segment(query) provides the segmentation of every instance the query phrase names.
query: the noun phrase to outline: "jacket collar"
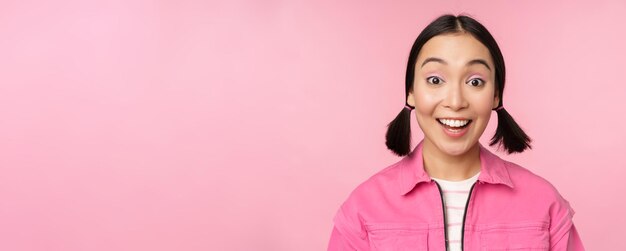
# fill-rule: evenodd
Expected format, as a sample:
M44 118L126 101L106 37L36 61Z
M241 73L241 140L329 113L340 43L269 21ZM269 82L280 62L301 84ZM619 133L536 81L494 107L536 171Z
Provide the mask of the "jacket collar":
M414 149L413 151L406 156L399 162L400 168L399 182L401 195L403 195L409 192L418 184L422 182L430 182L431 180L430 176L425 172L423 164L423 157L422 153L423 145L423 139ZM478 180L488 183L495 184L503 184L512 188L514 187L508 173L505 163L505 161L485 148L480 142L478 142L480 150L479 155L480 156L481 170Z

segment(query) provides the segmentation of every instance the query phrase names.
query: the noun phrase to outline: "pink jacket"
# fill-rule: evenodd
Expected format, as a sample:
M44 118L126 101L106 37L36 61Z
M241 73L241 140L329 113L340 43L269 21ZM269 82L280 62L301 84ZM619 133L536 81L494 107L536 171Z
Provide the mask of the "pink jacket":
M567 200L562 197L554 186L543 178L516 164L502 159L479 144L480 148L481 173L470 191L465 213L462 242L463 250L585 250L572 220L574 211ZM333 218L334 226L328 247L330 251L341 250L446 250L446 238L444 228L444 214L440 189L424 170L422 156L422 140L411 153L394 164L383 169L356 187L341 206Z

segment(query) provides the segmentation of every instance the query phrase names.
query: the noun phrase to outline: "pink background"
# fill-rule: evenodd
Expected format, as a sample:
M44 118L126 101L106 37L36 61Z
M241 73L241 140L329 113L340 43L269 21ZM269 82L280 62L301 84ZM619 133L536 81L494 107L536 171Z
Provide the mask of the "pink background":
M356 1L53 1L1 0L0 5L0 250L325 250L332 226L332 216L351 190L374 173L399 159L383 146L386 126L404 105L404 69L411 44L423 27L441 13L469 13L485 24L499 42L508 67L505 106L533 139L533 151L511 156L498 152L500 156L522 165L551 181L576 210L575 222L588 250L626 250L624 241L626 176L624 117L626 86L625 82L626 5L625 1L407 1L390 4ZM495 113L481 141L485 145L495 130ZM416 121L412 121L415 143L422 138Z

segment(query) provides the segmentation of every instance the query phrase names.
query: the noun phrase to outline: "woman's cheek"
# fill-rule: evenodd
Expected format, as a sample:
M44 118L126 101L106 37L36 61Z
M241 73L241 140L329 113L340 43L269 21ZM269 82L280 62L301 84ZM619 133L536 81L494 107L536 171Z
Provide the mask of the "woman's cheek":
M416 104L420 109L425 110L433 110L436 105L441 98L441 93L438 92L434 90L430 90L424 87L426 86L423 85L418 86L421 87L416 90L415 95L416 101L415 99Z

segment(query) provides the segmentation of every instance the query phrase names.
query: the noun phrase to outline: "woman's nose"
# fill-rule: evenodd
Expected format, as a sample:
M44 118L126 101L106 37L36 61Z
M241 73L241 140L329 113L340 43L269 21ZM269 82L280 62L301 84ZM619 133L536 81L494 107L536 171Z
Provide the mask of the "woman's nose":
M458 110L467 107L468 103L467 100L464 95L463 90L463 84L452 84L447 86L450 88L446 88L445 98L444 103L445 107L449 108L453 110Z

